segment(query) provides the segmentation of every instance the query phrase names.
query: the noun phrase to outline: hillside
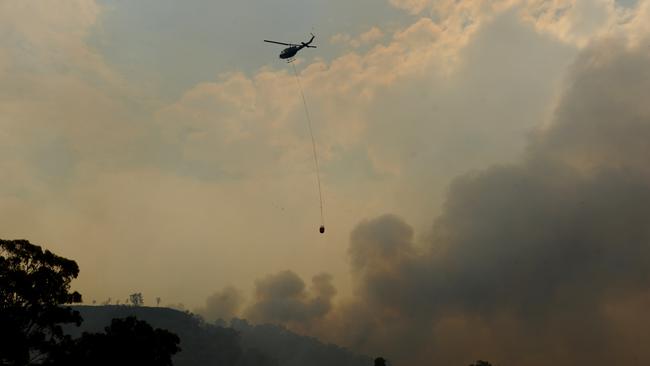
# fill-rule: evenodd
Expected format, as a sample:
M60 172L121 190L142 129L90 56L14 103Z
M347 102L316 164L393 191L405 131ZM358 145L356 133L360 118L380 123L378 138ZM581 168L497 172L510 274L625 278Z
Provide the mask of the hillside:
M298 335L279 326L267 324L259 325L251 325L247 321L239 319L232 319L230 326L241 334L243 344L247 347L260 350L265 354L270 355L280 361L281 366L301 366L305 365L324 366L329 366L333 365L342 366L372 365L373 363L370 357L356 354L344 348L331 344L324 344L315 338Z
M80 328L73 327L66 330L73 336L77 336L84 332L100 332L110 323L111 319L133 316L146 321L156 328L166 329L178 335L181 340L181 352L174 357L174 365L179 366L206 366L210 365L237 366L297 366L302 365L325 366L337 365L342 366L365 366L372 365L372 361L369 357L359 355L338 346L323 343L314 338L301 336L276 325L252 325L244 320L233 319L231 327L208 324L193 315L173 309L157 307L109 306L75 306L74 309L80 311L84 321Z

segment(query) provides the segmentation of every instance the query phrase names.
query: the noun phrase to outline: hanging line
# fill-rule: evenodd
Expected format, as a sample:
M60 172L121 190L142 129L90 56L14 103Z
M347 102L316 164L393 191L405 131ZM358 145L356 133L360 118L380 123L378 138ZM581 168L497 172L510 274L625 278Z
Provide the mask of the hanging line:
M293 62L290 62L292 66L297 82L301 95L307 119L307 122L311 138L313 152L313 156L315 165L316 175L318 185L319 201L320 205L321 233L325 232L324 231L324 224L323 203L321 187L319 166L318 162L316 146L315 140L312 127L311 119L308 107L304 93L301 86L299 75L297 71Z

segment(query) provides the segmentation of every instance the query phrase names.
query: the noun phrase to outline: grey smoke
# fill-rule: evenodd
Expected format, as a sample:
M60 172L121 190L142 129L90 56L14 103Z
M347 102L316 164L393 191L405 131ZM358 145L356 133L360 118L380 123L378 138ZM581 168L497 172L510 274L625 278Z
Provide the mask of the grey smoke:
M256 302L247 313L259 321L272 321L294 326L303 321L311 322L314 334L370 354L381 354L400 364L464 364L482 357L502 365L571 365L587 363L596 365L650 363L650 353L641 346L650 318L644 309L650 306L650 105L650 54L647 43L636 47L627 46L621 38L597 41L581 53L569 71L564 90L551 120L532 136L526 153L518 164L498 166L460 176L451 184L442 213L423 242L415 242L414 230L398 216L386 215L361 222L351 233L349 252L357 297L330 310L329 296L322 296L327 306L315 306L301 279L288 271L257 282Z
M445 364L461 364L481 356L501 364L530 365L620 364L650 359L650 353L625 342L641 332L650 321L645 312L634 313L635 323L623 316L629 306L647 303L650 286L650 112L650 54L647 47L630 48L621 40L603 40L583 51L574 64L552 121L533 136L528 151L521 164L494 167L461 176L451 185L442 215L436 219L429 239L420 246L413 242L413 230L397 216L384 216L360 223L351 236L350 255L360 297L337 314L341 321L355 324L354 331L333 333L347 344L372 352L385 351L389 357L416 364L438 359Z
M211 322L220 319L226 321L228 321L234 317L238 316L244 301L244 296L239 290L233 287L229 286L213 294L207 298L205 306L195 311L207 320Z
M332 279L329 274L320 274L312 277L312 286L308 289L300 277L292 271L284 271L266 277L257 281L255 285L255 301L245 312L246 318L259 323L264 322L300 325L306 325L328 313L331 307L331 301L337 292L331 283Z

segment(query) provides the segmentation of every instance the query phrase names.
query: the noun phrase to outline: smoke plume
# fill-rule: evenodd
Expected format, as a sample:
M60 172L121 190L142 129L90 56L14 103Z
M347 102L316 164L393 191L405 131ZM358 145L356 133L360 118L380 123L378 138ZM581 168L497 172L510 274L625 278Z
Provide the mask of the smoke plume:
M629 47L620 38L599 41L583 51L572 67L552 119L532 136L526 153L518 164L493 167L458 177L450 187L442 214L437 218L425 240L415 241L414 230L398 216L388 215L361 222L351 233L349 251L351 268L355 281L356 297L330 309L329 296L323 295L327 307L313 303L318 290L308 295L300 278L287 271L257 283L256 302L247 312L252 319L292 324L317 321L312 331L322 337L371 354L384 354L396 364L466 364L480 357L501 365L573 365L587 363L596 365L650 363L650 352L642 348L650 318L644 310L650 303L650 169L647 163L650 152L650 54L647 43ZM325 281L328 295L335 293L329 282Z

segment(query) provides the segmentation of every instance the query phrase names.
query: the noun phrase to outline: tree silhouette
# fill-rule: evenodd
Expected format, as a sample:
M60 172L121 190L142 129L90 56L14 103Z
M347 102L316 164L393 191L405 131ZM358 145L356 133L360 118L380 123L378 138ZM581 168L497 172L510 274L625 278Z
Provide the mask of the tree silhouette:
M26 240L0 240L0 325L0 365L21 365L44 362L53 353L69 344L70 338L63 334L62 325L72 323L79 325L81 321L80 313L59 305L81 302L81 295L77 292L70 292L70 281L78 276L79 270L76 262L56 255Z
M70 352L59 356L55 364L63 364L71 366L79 366L92 365L96 366L133 365L162 366L172 366L172 356L181 350L178 346L180 341L178 336L166 330L160 329L155 329L145 321L141 321L132 316L124 319L113 319L110 326L106 327L104 333L85 333L76 341Z
M480 360L479 360L474 363L469 365L470 366L492 366L492 364L486 361Z
M47 366L63 365L72 366L93 365L104 366L121 364L134 365L172 366L171 357L178 352L179 337L165 330L154 329L147 323L134 318L114 319L104 333L91 334L85 333L79 338L74 340L64 333L62 325L73 323L79 326L82 320L79 312L62 305L81 302L81 295L77 292L70 292L70 281L78 276L79 270L76 262L56 255L24 240L0 240L0 366L42 365ZM135 305L142 305L142 295L138 293L131 296Z
M386 366L386 360L382 357L376 357L374 361L374 366Z
M133 293L135 294L131 294L129 297L130 302L135 306L142 306L143 304L143 298L142 293Z

